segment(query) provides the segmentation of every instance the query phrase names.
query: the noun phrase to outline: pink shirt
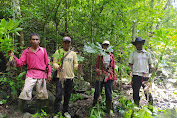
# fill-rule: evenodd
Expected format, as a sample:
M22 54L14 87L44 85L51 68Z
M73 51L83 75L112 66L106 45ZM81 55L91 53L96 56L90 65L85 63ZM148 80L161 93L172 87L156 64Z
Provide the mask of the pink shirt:
M45 48L43 48L43 52L41 48L42 47L39 47L36 53L35 53L29 49L29 46L28 48L24 50L20 58L18 59L15 55L14 57L16 64L17 67L20 67L27 64L27 72L26 77L29 77L38 79L47 78L47 74L43 71L46 70L47 63L48 65L49 63L48 68L48 74L52 75L52 72L49 59L48 60L48 56Z

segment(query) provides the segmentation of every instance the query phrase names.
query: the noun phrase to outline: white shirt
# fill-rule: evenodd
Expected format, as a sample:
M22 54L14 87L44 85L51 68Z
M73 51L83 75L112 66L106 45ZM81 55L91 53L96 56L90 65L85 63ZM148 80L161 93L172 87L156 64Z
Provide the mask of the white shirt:
M110 55L108 54L106 55L104 55L103 58L103 62L105 66L106 70L109 66L110 64Z
M132 70L132 74L135 75L146 77L149 77L149 64L152 64L152 59L150 53L146 52L148 51L143 50L140 52L137 51L139 50L136 50L130 54L129 61L130 64L133 64Z

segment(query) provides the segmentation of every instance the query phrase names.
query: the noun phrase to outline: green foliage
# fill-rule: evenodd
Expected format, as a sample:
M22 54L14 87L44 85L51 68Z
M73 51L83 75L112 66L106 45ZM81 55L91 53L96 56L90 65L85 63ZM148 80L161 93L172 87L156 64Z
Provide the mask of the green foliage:
M71 94L71 96L70 101L74 101L73 102L80 99L81 101L83 98L83 97L79 95L79 93L75 94Z
M0 16L6 19L11 18L12 18L13 12L12 10L4 6L1 6L0 12Z
M18 28L18 26L21 21L17 21L9 19L9 21L7 21L4 19L2 19L0 25L0 51L4 51L6 53L6 57L8 52L13 50L14 48L14 43L12 37L11 38L10 33L14 33L19 36L21 35L17 32L22 30L22 28Z
M79 64L83 62L85 58L80 55L77 55L77 59Z
M44 110L40 110L43 111L41 113L37 113L33 115L31 115L35 118L42 118L47 117L47 114Z
M17 95L17 90L18 90L22 87L23 83L21 79L23 75L24 76L26 73L26 71L21 73L17 76L13 78L15 78L16 79L12 79L12 77L11 77L9 72L8 75L9 76L3 75L1 76L0 81L0 85L6 86L6 87L11 89L13 95Z
M92 87L90 91L86 91L85 94L90 95L92 95L93 97L95 89L93 88Z
M158 109L158 114L159 112L158 117L159 118L176 118L177 116L177 108L173 108L175 109L168 109L164 110Z
M153 113L149 110L147 105L142 106L142 108L138 108L132 101L132 100L125 99L124 97L121 97L119 101L120 105L116 107L116 108L119 113L124 114L122 115L126 118L133 118L131 117L138 118L152 118L151 114Z
M96 44L98 45L96 45L93 43L87 42L84 46L84 51L88 52L89 53L93 53L99 55L107 55L106 51L107 52L109 52L109 53L113 52L113 48L112 50L113 46L109 46L106 50L102 48L102 47L97 41Z
M98 102L95 106L90 109L90 118L101 118L106 115L105 111L106 111L105 96L100 96L103 97L99 100L98 101Z
M151 115L152 113L145 104L144 106L143 104L142 109L141 108L138 112L139 118L153 118Z
M58 112L56 115L58 118L64 118L64 115L63 117L61 112ZM59 116L60 117L58 117L58 116Z
M8 99L9 99L10 96L5 97L8 98L6 99L0 100L0 105L6 104L7 100Z
M91 108L90 118L102 118L105 114L105 113L100 106L100 104L96 104L96 107Z

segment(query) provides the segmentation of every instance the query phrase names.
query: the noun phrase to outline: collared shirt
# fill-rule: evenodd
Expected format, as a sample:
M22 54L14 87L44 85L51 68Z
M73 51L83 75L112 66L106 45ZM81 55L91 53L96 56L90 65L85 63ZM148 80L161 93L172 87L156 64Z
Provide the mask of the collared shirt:
M17 67L20 67L24 65L27 65L27 72L26 77L29 77L38 79L47 78L47 74L44 72L46 69L47 64L48 66L48 74L52 75L52 72L49 59L48 60L48 56L45 48L41 49L41 47L38 48L36 53L35 53L29 49L29 46L28 48L24 50L20 58L18 59L15 55L14 57L16 64Z
M63 63L63 68L65 72L65 74L66 74L64 78L67 79L75 78L74 77L74 69L77 69L78 67L77 55L76 54L74 51L72 51L64 58ZM54 57L53 61L53 65L56 70L60 67L59 66L58 62L60 61L62 60L60 60L55 57ZM63 53L64 53L63 57L67 52L66 50L65 52L63 48L61 49L60 50L61 55ZM58 50L56 50L55 54L59 55ZM58 71L57 76L59 79L60 77L59 72Z
M149 64L152 64L152 59L150 53L148 53L148 52L144 50L140 51L136 50L130 54L129 61L130 64L133 64L132 73L134 75L142 76L147 77L149 77Z
M109 57L110 55L110 63L109 68L111 69L112 73L111 72L108 78L105 78L105 82L108 80L117 80L116 74L117 76L115 69L115 64L114 55L110 53ZM101 58L101 64L100 61L100 57L98 54L96 62L96 69L100 69L100 66L102 71L102 72L106 72L104 65L103 66L104 60L102 55Z

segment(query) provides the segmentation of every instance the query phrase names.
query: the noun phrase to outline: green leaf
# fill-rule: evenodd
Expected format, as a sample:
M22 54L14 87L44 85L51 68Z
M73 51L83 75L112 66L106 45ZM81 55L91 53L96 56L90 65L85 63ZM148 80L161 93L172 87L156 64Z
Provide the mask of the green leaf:
M12 30L18 27L18 26L21 21L14 21L13 26L12 24L11 30Z
M59 54L53 54L52 57L56 57L57 59L58 55Z
M1 100L0 103L0 105L3 105L4 104Z
M1 25L2 27L6 27L7 22L6 21L4 18L1 20Z
M17 28L13 30L11 30L7 33L15 32L23 30L23 28ZM19 35L20 35L20 34L19 33Z
M79 55L77 55L77 58L78 62L83 62L84 61L84 57L83 57Z
M21 35L17 32L13 32L17 35L19 36Z
M22 78L26 73L26 71L22 72L16 77L18 78Z
M17 93L17 91L15 87L13 85L11 88L14 95L18 94Z
M5 29L11 30L11 28L13 24L13 20L11 20L7 23L6 27L8 28Z
M14 85L14 82L12 81L10 81L9 85L10 83L10 86Z
M97 52L94 48L94 44L89 44L89 43L86 45L84 45L84 51L88 52L89 53L96 53Z

